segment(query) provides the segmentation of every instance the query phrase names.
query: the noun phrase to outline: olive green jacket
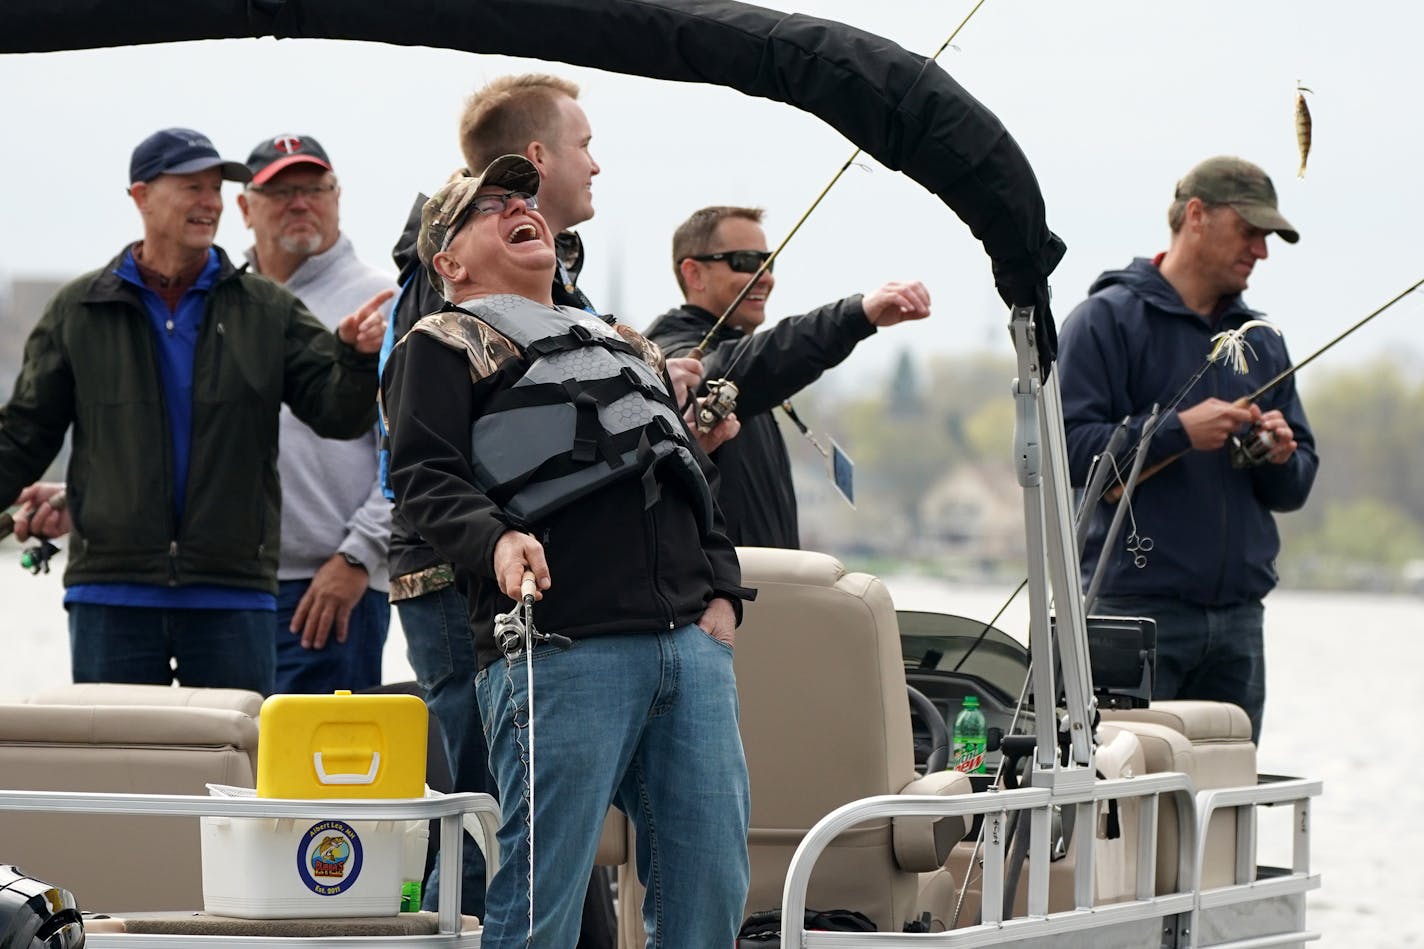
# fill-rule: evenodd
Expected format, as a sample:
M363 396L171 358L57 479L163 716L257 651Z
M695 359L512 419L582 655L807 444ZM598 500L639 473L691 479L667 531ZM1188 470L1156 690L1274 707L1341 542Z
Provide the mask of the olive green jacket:
M280 490L277 471L279 407L283 402L324 438L354 438L374 424L377 358L340 343L291 293L263 277L238 270L219 248L220 270L208 294L194 357L190 467L182 523L174 523L172 448L152 325L138 289L115 274L123 255L61 288L30 335L12 397L0 411L0 503L8 503L47 469L73 426L66 495L73 524L65 583L130 582L168 585L217 584L275 592L280 536Z

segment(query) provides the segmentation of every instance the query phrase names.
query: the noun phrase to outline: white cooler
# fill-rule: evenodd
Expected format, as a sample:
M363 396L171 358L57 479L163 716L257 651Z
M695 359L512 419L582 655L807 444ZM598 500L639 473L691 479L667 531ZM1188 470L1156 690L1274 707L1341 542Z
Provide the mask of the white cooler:
M332 817L317 819L201 817L201 845L204 909L207 914L257 919L396 915L400 909L403 882L422 879L428 839L427 821L354 821L341 818L341 800L332 799ZM208 784L211 795L223 797L256 797L254 789Z

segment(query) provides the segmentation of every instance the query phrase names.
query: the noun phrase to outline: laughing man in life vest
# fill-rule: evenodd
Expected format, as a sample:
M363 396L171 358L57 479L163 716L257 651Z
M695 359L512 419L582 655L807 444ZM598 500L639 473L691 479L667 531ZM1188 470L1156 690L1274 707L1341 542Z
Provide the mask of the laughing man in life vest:
M385 374L383 393L397 506L435 550L454 565L457 586L466 595L480 669L475 688L490 747L490 768L506 808L498 842L505 860L487 892L483 946L526 946L529 910L528 785L537 788L533 861L533 945L568 948L577 940L583 896L610 798L635 822L642 856L658 854L660 891L644 902L644 922L670 946L729 945L740 923L749 875L746 841L749 802L746 766L738 732L732 648L742 600L751 598L714 500L716 471L679 416L660 350L631 329L574 308L554 307L550 288L556 265L553 234L537 210L538 169L521 155L496 158L479 176L452 180L425 204L418 246L421 259L447 302L443 310L421 319L394 349ZM530 775L528 666L521 644L496 641L495 616L513 611L526 570L537 582L533 645L535 765Z

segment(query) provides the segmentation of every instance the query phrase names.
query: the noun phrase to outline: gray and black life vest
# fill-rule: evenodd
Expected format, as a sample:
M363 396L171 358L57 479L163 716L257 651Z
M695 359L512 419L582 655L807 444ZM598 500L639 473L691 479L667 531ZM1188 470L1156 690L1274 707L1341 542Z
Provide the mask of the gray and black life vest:
M636 477L642 481L646 508L660 497L659 479L669 472L684 482L705 531L711 528L713 503L710 488L690 449L691 439L659 374L641 358L637 350L599 318L570 307L551 308L516 295L493 295L459 307L513 341L531 365L513 386L496 394L472 428L472 454L476 485L505 512L529 525L615 481Z

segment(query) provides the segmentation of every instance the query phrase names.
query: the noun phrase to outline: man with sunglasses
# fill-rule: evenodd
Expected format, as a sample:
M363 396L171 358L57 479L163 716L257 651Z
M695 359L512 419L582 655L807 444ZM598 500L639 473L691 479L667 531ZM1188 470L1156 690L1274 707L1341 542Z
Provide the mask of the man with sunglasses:
M425 204L417 246L420 259L449 302L417 323L392 351L382 389L399 510L448 564L465 596L479 670L474 682L504 821L498 837L503 861L487 893L483 945L570 947L578 936L583 896L610 800L626 812L638 832L640 877L654 882L642 906L646 927L668 946L730 946L741 920L749 876L746 838L749 804L746 767L738 730L732 646L741 601L749 596L714 500L715 469L681 422L659 351L630 328L553 302L554 233L530 199L542 189L538 169L520 155L497 158L480 176L453 179ZM521 644L496 638L496 616L513 611L526 570L537 583L532 673ZM527 830L527 801L538 801L533 834ZM539 682L531 702L526 676Z
M741 423L740 434L711 453L722 478L719 500L726 517L729 535L738 546L800 547L796 503L787 448L771 411L845 359L859 342L883 327L929 316L929 296L924 284L891 282L863 296L855 295L801 315L781 319L768 331L756 333L766 318L766 303L776 280L768 267L733 311L717 325L769 256L760 209L714 205L695 212L674 232L672 247L674 273L687 302L657 318L645 332L669 356L685 355L701 344L705 380L728 378L739 387L736 411ZM710 341L701 342L716 327Z
M382 684L382 656L389 629L387 558L391 506L378 485L375 429L347 442L322 437L284 408L280 416L278 465L282 496L282 522L275 635L277 692L326 694L339 689L360 690ZM359 261L351 241L340 231L340 187L325 148L312 136L285 133L259 141L245 162L253 177L236 199L244 221L253 232L254 246L246 252L251 268L295 293L318 318L329 325L374 298L388 299L393 293L391 277Z

